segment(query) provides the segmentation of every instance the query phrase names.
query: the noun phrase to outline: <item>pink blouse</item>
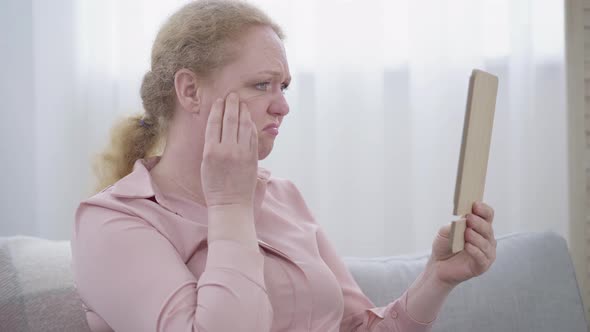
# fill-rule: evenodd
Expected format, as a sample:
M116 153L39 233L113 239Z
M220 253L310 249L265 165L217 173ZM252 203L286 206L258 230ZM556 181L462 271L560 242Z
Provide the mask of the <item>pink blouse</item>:
M159 161L159 156L135 162L133 172L96 195L82 202L76 213L72 245L74 279L85 309L91 331L206 331L210 332L265 331L309 331L326 332L349 331L383 331L414 332L429 331L433 323L421 323L411 319L406 310L407 292L387 306L377 308L363 293L308 208L301 194L291 181L270 176L269 170L259 168L254 207L256 231L260 250L253 250L230 240L220 240L207 244L207 208L189 200L162 194L152 181L149 170Z

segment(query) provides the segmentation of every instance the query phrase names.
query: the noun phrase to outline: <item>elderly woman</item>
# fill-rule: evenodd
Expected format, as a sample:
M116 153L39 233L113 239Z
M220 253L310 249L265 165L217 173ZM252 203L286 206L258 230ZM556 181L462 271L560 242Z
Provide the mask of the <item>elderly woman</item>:
M455 286L486 271L494 261L496 244L492 227L493 210L483 203L475 204L468 219L465 250L453 256L448 249L449 226L441 228L434 240L432 254L423 272L402 296L384 307L376 307L362 292L293 183L285 179L270 177L270 172L258 166L258 162L270 154L281 124L290 110L283 93L291 81L280 28L260 10L244 2L224 0L192 1L173 14L162 27L153 45L150 70L144 77L141 90L145 114L125 119L114 128L111 146L103 153L98 166L101 191L80 204L76 214L72 244L74 277L92 331L318 331L396 331L416 332L430 329L445 299ZM163 146L162 154L149 157L154 151Z

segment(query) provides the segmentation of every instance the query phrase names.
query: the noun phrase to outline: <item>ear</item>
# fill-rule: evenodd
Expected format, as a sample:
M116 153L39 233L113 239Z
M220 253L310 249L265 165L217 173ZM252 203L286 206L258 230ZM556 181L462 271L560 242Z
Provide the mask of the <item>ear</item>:
M183 110L192 113L199 113L201 100L200 94L201 90L199 85L200 83L195 73L189 69L183 68L175 72L174 80L175 88L178 101Z

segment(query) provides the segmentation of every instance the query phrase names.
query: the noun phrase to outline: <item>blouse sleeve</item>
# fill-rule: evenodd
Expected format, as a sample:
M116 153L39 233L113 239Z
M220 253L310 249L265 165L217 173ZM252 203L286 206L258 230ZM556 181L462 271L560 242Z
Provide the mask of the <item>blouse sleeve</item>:
M406 309L407 297L407 290L400 297L387 305L382 307L376 307L368 297L363 293L350 272L330 241L322 227L315 220L298 189L292 184L298 198L298 203L306 212L308 219L317 225L317 241L320 254L323 260L334 274L339 283L342 290L344 305L344 310L340 328L341 332L359 332L363 331L382 332L426 332L431 330L434 321L427 323L419 322L411 318Z
M74 232L72 240L72 265L77 289L86 306L116 331L270 331L273 313L264 282L263 255L258 251L229 240L220 240L209 243L206 266L198 281L191 273L174 247L166 238L147 222L135 216L103 207L82 203L77 211Z

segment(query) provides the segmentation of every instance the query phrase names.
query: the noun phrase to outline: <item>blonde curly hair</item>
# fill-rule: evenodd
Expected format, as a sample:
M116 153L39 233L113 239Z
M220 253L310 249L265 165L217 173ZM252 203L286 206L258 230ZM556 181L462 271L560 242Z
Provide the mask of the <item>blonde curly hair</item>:
M109 146L97 156L94 166L97 182L96 192L102 190L130 173L136 160L144 158L151 154L160 152L165 140L168 123L172 116L176 95L174 83L174 74L185 67L206 78L212 71L229 63L238 55L238 50L232 48L232 41L236 40L250 26L270 26L280 38L284 40L284 35L280 27L258 8L243 1L233 0L198 0L186 4L168 18L159 31L152 47L151 60L151 70L145 74L140 91L144 109L144 113L124 118L118 121L111 131L111 141Z

